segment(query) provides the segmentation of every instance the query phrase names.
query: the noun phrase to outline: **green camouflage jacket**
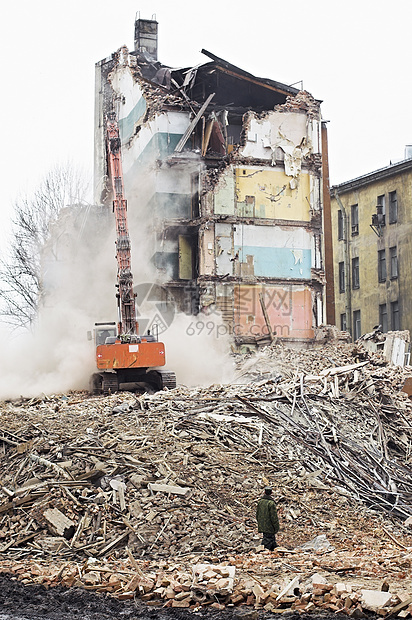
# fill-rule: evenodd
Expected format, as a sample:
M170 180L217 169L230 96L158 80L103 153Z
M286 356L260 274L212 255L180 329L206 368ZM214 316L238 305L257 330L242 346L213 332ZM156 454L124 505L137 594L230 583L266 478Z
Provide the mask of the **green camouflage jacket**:
M258 533L276 534L279 530L279 522L275 503L272 497L266 495L260 499L257 506L256 517L258 524Z

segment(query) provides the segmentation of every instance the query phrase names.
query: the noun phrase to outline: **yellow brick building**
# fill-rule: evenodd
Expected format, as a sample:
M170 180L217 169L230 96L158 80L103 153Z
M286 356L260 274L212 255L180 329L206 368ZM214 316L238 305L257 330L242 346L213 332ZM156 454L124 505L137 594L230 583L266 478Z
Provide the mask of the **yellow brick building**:
M331 188L335 311L337 327L350 332L355 339L380 324L382 331L412 329L412 158L403 161L335 186Z

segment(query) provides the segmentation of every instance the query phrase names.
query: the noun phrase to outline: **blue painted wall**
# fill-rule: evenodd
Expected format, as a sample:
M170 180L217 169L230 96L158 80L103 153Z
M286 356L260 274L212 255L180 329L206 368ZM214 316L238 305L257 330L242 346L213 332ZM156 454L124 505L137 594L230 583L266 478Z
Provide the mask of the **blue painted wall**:
M242 264L247 262L247 256L253 256L254 271L254 275L263 277L282 278L311 279L311 250L298 250L302 256L302 262L295 263L295 257L290 248L258 247L257 246L235 246L235 252L239 254L239 260Z

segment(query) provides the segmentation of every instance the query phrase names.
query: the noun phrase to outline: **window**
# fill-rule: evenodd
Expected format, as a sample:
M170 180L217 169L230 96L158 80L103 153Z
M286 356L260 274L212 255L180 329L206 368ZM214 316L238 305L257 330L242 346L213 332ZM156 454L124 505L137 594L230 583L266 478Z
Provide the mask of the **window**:
M352 236L360 234L359 233L359 218L358 205L356 204L351 206L351 224Z
M352 288L357 290L360 286L359 273L359 257L356 257L352 259Z
M380 215L384 216L380 219L380 224L381 226L385 226L386 205L385 202L385 195L379 195L377 198L377 212L378 216Z
M346 313L342 313L340 316L340 327L341 331L345 331L347 330Z
M391 324L392 330L400 330L400 322L399 309L399 305L398 301L393 301L395 302L391 302Z
M345 275L344 262L339 262L339 289L340 293L346 292L345 291Z
M344 228L343 215L342 210L339 210L338 213L338 240L342 240L344 237Z
M386 280L387 275L386 270L386 258L385 249L378 251L378 281L381 282L385 282Z
M395 280L398 276L398 265L397 250L397 246L394 246L389 248L390 258L390 278Z
M388 321L387 308L387 304L385 303L379 305L379 323L381 327L381 331L383 332L387 332L388 330Z
M389 224L396 223L398 220L398 211L397 194L396 189L395 191L389 192Z
M353 312L353 334L354 340L357 340L361 335L361 310L357 310Z

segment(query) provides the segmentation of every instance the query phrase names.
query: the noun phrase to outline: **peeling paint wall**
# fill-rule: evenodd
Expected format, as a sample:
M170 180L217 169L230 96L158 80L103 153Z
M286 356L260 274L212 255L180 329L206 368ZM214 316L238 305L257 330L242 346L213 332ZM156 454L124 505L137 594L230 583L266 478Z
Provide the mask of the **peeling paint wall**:
M143 92L139 84L137 84L133 77L129 66L120 66L110 75L111 83L114 93L118 95L118 102L119 106L118 115L118 121L122 143L126 143L134 134L136 128L142 124L147 107Z
M214 213L217 215L234 215L235 211L235 172L232 166L230 165L222 175L216 188L213 195L214 199Z
M290 189L289 180L283 168L264 168L255 166L253 167L237 167L236 172L236 212L238 216L261 218L279 219L308 222L310 218L310 175L302 172L300 186L295 189Z
M254 113L250 113L249 126L246 135L246 144L242 151L242 156L255 159L270 160L274 166L277 160L283 160L284 164L285 174L289 177L288 184L291 189L298 187L302 166L306 158L314 152L314 145L318 153L320 149L317 137L318 130L316 121L309 121L305 113L295 112L274 112L267 113L264 119L258 119ZM315 136L315 146L312 141Z
M278 286L250 286L245 284L234 287L235 313L235 323L237 332L245 337L260 336L268 333L259 298L259 293L263 293L265 304L272 329L279 338L308 339L313 338L312 311L312 295L310 289L306 287Z
M233 228L231 224L216 223L215 228L215 245L216 267L216 274L221 275L229 274L233 275L234 252L233 243L234 243L233 236Z
M206 276L214 276L216 271L215 266L215 235L214 226L208 225L207 226L203 226L199 235L200 258L199 267L199 274Z
M311 279L311 236L308 231L298 228L284 228L276 227L276 231L271 226L257 226L240 224L235 227L234 236L234 251L237 258L236 263L238 275L242 275L246 268L246 275L252 275L269 278L290 279Z
M273 111L266 114L265 118L261 119L253 112L250 113L249 126L246 145L242 151L243 156L269 160L272 161L275 150L286 137L287 143L297 146L307 137L307 116L303 113L286 113Z
M144 166L150 164L157 158L163 158L172 154L177 144L187 127L189 118L187 113L176 112L170 111L171 112L161 114L154 119L146 123L140 130L138 135L138 139L133 139L125 143L124 154L124 165L126 173L131 168L137 166Z

